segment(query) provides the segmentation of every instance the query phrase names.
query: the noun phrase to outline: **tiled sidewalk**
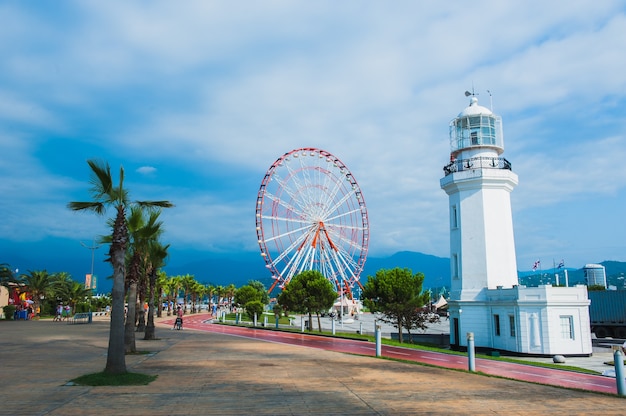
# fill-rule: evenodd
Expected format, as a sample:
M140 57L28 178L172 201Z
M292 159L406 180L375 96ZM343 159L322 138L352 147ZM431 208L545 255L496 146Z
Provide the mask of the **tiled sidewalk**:
M190 330L172 331L166 326L157 327L158 341L144 341L142 333L137 333L137 348L156 354L126 356L128 371L159 375L157 380L147 386L121 387L87 387L66 385L69 380L80 375L101 371L105 367L108 338L108 321L96 320L91 324L72 325L49 321L0 321L0 414L15 415L279 415L334 415L497 414L501 415L552 414L572 415L581 414L621 415L626 402L622 398L536 385L456 371L264 342Z

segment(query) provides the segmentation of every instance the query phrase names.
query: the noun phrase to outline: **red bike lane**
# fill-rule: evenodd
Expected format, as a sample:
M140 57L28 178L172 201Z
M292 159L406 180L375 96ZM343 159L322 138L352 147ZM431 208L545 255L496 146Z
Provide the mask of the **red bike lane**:
M300 346L338 352L370 356L376 356L375 343L371 342L303 333L285 332L217 324L210 323L205 316L186 317L184 328L230 335L276 343ZM475 370L485 374L535 383L604 393L617 394L617 386L614 378L508 362L502 361L476 358L475 363ZM381 345L381 356L390 358L421 363L449 369L468 370L468 356L433 352L393 346ZM172 327L174 320L161 322Z

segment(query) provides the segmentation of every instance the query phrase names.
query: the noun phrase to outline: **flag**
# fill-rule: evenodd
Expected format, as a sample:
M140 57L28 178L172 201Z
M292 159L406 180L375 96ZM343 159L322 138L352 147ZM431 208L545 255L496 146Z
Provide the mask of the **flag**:
M564 266L564 260L561 260L557 267L557 269L563 268Z
M536 262L535 260L532 270L535 271L539 268L540 264L540 260L537 260Z

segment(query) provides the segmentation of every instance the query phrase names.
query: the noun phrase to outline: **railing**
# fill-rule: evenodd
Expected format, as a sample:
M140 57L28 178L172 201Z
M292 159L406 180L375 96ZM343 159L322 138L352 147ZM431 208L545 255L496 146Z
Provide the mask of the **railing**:
M513 170L510 162L504 158L494 157L475 157L468 159L457 159L452 161L443 168L445 176L457 172L473 169L500 169Z

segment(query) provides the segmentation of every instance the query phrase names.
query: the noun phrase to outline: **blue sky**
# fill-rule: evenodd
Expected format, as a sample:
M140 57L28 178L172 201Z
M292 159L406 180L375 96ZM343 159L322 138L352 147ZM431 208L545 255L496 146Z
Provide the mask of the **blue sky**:
M569 268L606 260L626 261L626 130L626 7L623 1L475 1L471 2L359 1L268 1L250 2L184 1L127 1L0 2L0 243L0 260L16 268L57 270L59 262L74 275L89 272L91 253L81 245L106 232L103 218L68 211L67 202L88 199L88 158L108 160L115 174L123 164L132 199L168 199L177 205L163 214L166 230L164 240L173 246L172 264L200 256L259 252L254 225L255 199L265 172L278 157L300 147L319 147L342 159L357 180L367 203L371 232L369 255L379 257L405 250L449 257L447 197L438 185L449 156L448 124L469 102L463 93L473 87L481 103L503 117L505 153L520 181L512 196L518 270L528 270L538 258L546 269L563 258ZM96 251L96 274L109 275L102 248Z

